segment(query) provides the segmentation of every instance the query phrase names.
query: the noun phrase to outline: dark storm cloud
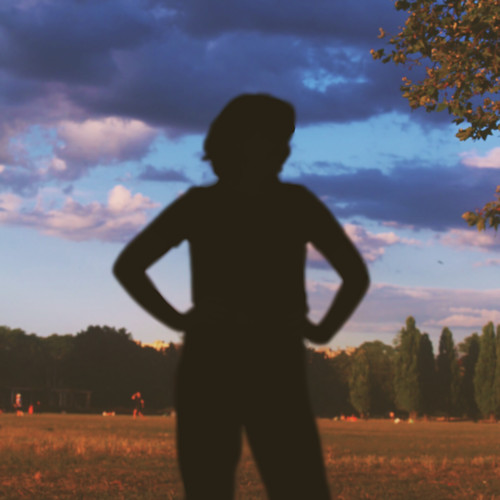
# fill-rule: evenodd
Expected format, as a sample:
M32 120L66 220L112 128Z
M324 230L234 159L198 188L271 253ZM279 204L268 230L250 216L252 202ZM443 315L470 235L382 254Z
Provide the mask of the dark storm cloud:
M327 203L336 215L342 218L361 216L381 222L394 222L398 224L412 226L416 229L429 229L437 231L445 231L451 228L466 228L465 222L460 218L463 213L483 206L489 193L492 195L498 182L498 170L471 168L460 165L453 167L427 166L419 167L404 165L398 165L386 173L376 169L359 169L351 172L326 175L307 174L292 180L305 184L318 195L325 198Z
M137 178L141 180L160 182L180 182L191 183L192 181L186 177L183 173L178 171L166 168L157 168L151 165L146 165Z
M152 3L158 6L164 6L177 16L177 23L187 32L195 36L210 38L227 32L248 31L264 34L289 34L300 37L311 38L324 38L340 40L351 45L373 44L373 34L377 32L379 27L396 27L404 22L404 16L393 8L388 1L386 6L380 2L367 1L343 2L328 0L316 0L312 3L301 0L285 0L270 2L266 0L240 1L229 2L221 0L213 0L209 2L205 0L159 0Z
M0 69L24 89L23 102L30 101L31 92L67 101L88 117L116 115L141 119L149 123L166 127L172 134L203 130L228 99L242 92L269 92L291 101L296 106L299 123L359 121L386 111L408 111L407 103L399 96L401 69L372 61L368 50L383 43L376 38L379 26L395 29L401 18L390 2L335 2L324 0L309 2L294 0L283 2L254 1L250 2L129 0L110 2L60 0L52 2L31 2L34 6L27 8L10 1L0 7ZM52 110L46 108L46 114L54 118Z
M28 10L14 8L0 9L0 19L2 47L0 54L0 65L15 74L26 78L73 83L103 83L108 81L116 71L111 51L115 49L126 49L136 46L151 35L153 28L152 17L142 13L129 2L73 2L69 1L40 4Z

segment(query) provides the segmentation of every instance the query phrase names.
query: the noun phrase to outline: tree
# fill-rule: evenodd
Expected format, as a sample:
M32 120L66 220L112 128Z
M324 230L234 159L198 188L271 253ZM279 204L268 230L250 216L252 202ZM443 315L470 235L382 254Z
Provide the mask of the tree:
M312 407L315 415L319 417L332 417L339 414L346 413L352 413L352 407L348 400L349 394L348 383L351 361L350 357L344 352L332 358L327 357L324 352L320 352L309 348L306 355L308 384Z
M394 390L393 386L394 370L394 349L380 341L364 342L357 350L352 357L351 373L349 381L350 391L350 399L353 405L361 415L385 415L394 409Z
M436 404L435 381L435 361L433 351L433 347L428 334L425 333L420 336L418 347L418 379L420 388L421 400L421 406L420 411L427 415L433 412Z
M351 368L351 373L349 378L350 400L355 409L358 411L362 418L369 415L372 405L372 392L370 372L370 365L365 350L361 347L354 352Z
M458 409L460 376L456 350L454 344L452 333L446 326L442 331L439 342L439 351L436 362L437 374L437 394L438 408L443 411L449 416L455 413Z
M332 411L332 415L347 415L353 413L353 408L350 402L348 382L352 363L352 357L344 351L342 351L334 357L328 359L328 364L332 370L334 383L330 389L333 394L329 407Z
M498 416L500 413L500 325L498 325L496 332L496 360L497 360L495 368L495 373L493 387L494 409L496 415Z
M423 407L422 387L420 382L419 369L419 356L420 332L416 327L416 323L413 317L409 316L406 321L406 326L402 328L396 341L396 352L395 369L394 386L396 402L398 408L408 411L413 419L418 412L422 411Z
M500 36L500 0L395 0L396 10L406 10L408 14L405 24L398 33L389 39L389 44L393 47L388 54L384 48L371 51L373 58L404 65L410 69L416 67L425 68L422 79L415 81L405 76L401 88L403 97L407 98L412 109L423 107L427 112L447 110L456 124L466 123L468 128L460 128L456 136L461 140L471 139L485 139L495 131L500 129L500 102L496 96L500 89L500 53L497 47ZM496 229L500 221L500 200L496 199L475 213L467 211L462 217L471 225L476 225L479 230L485 229L485 222ZM380 27L380 38L384 38L387 33Z
M143 388L138 386L138 375L145 370L150 373L149 366L140 364L140 353L141 349L133 340L130 334L123 328L118 330L108 326L88 326L87 329L78 333L75 338L73 361L74 373L73 386L83 389L92 390L92 405L105 410L117 407L124 407L130 405L130 398L132 393L138 390L142 392Z
M494 385L496 362L496 351L494 325L491 322L483 327L483 331L480 340L480 345L479 354L476 366L474 381L475 397L477 405L483 417L489 417L493 419L495 410Z
M53 334L48 337L42 339L43 348L45 356L45 385L50 388L71 388L71 374L73 370L71 359L73 357L74 341L74 336L68 334L62 335Z
M497 186L495 195L497 199L485 204L484 207L474 212L465 212L462 216L470 226L476 225L479 231L484 230L487 224L497 230L500 223L500 185Z
M458 346L459 352L463 354L459 360L461 375L460 400L460 404L468 416L476 419L478 415L478 408L475 399L474 381L475 375L475 369L479 355L480 341L480 336L476 332L465 338Z

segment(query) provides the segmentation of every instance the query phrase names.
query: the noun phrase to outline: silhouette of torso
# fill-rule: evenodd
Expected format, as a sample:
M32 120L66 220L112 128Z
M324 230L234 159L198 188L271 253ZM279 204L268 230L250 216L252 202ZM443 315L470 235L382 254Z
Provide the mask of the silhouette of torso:
M177 244L183 239L188 239L190 243L192 282L192 297L195 308L206 302L215 300L228 309L231 323L266 323L283 322L307 313L307 305L304 284L304 273L307 241L314 240L314 212L319 202L302 186L283 183L276 181L255 192L246 192L228 188L220 183L207 187L193 187L172 205L170 210L176 213L177 228L165 237L172 238L172 244Z

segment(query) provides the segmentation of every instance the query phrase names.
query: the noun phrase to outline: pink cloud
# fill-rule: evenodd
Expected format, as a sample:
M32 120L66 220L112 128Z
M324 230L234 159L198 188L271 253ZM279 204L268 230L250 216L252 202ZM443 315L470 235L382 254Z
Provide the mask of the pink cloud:
M445 245L455 247L455 248L460 247L468 248L473 247L483 250L487 250L500 247L500 237L499 239L493 231L484 231L480 232L473 228L471 229L452 229L446 234L439 238L440 242Z
M500 146L492 149L484 156L477 156L474 152L464 153L462 163L467 166L479 168L500 168Z
M348 223L344 225L344 230L362 254L365 260L370 263L382 258L385 253L387 247L397 244L416 246L421 246L421 242L415 239L401 238L393 232L373 233L358 225ZM319 267L326 263L323 257L313 246L308 245L308 262L314 266Z
M44 210L40 200L34 208L23 207L22 199L15 195L10 194L0 196L0 224L32 227L47 235L77 241L95 240L108 241L125 241L129 239L141 228L145 225L148 219L148 211L160 205L140 193L133 194L123 186L117 185L109 192L107 203L92 202L88 204L82 204L68 197L61 208Z
M58 139L63 142L56 147L56 155L51 162L51 170L54 175L72 179L79 177L86 169L101 164L113 164L129 160L142 158L148 151L151 144L158 134L157 130L139 120L125 119L114 117L107 117L100 119L88 119L82 122L66 121L61 122L57 128Z

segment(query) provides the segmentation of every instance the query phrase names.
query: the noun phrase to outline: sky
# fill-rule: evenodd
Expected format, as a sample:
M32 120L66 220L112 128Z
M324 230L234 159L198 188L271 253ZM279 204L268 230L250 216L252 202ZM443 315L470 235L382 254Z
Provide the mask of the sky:
M123 246L165 207L191 186L215 182L209 163L202 161L203 138L211 121L230 99L242 93L266 92L291 102L297 110L297 127L292 142L292 152L281 174L282 180L306 185L330 208L365 258L371 275L371 287L364 301L339 334L328 344L335 349L375 340L391 343L409 315L416 318L418 329L429 334L436 348L443 327L450 327L456 343L491 321L500 324L500 236L468 227L460 215L491 200L500 178L500 143L498 134L480 142L459 142L449 114L411 111L399 89L405 68L371 60L370 49L380 49L379 27L392 34L404 23L404 14L396 11L391 0L359 0L355 2L287 0L233 0L2 0L0 7L0 242L1 261L0 324L42 335L76 333L93 324L124 327L142 342L179 341L179 335L151 318L131 300L111 274L112 265ZM182 312L191 308L188 245L184 242L151 268L149 274L165 297ZM306 282L311 319L318 320L329 304L341 280L313 249L309 249Z

